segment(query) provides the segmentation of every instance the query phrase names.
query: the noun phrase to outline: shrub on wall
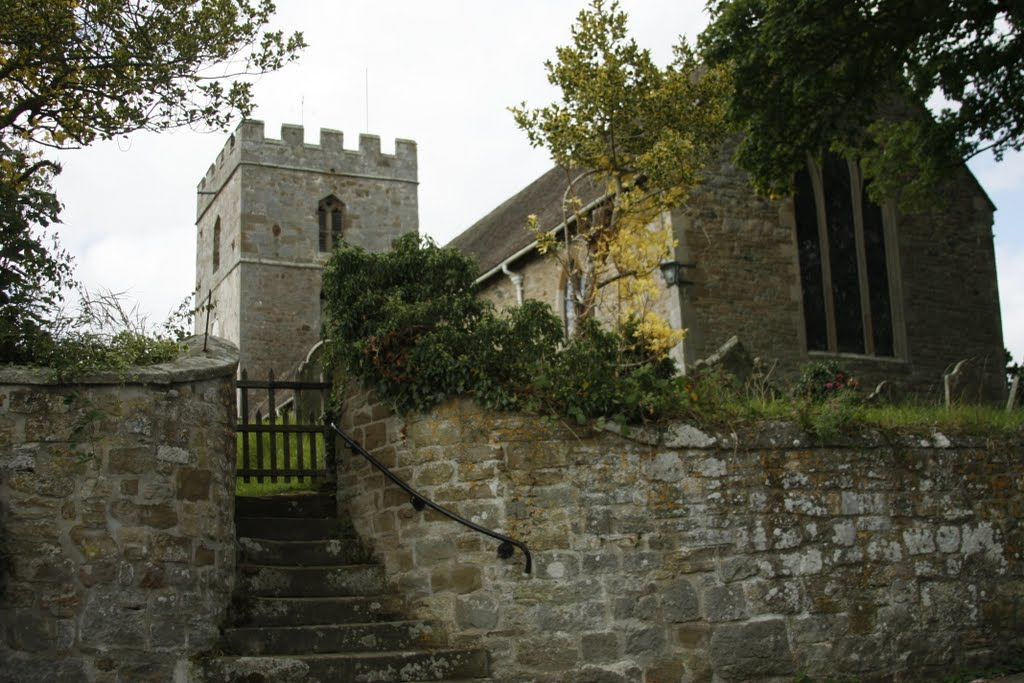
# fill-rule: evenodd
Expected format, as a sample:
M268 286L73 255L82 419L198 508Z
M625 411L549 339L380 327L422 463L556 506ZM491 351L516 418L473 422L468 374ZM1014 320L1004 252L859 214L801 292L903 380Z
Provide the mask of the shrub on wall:
M323 283L327 312L327 361L344 369L353 377L374 386L401 410L426 409L449 397L468 394L488 408L519 409L570 417L581 422L598 416L633 421L660 417L686 392L674 391L673 361L650 352L639 338L634 323L609 332L592 322L583 333L565 342L561 320L543 303L532 300L497 314L490 303L478 298L474 283L477 273L472 261L457 251L410 234L398 240L391 251L375 255L348 244L334 251L325 271Z

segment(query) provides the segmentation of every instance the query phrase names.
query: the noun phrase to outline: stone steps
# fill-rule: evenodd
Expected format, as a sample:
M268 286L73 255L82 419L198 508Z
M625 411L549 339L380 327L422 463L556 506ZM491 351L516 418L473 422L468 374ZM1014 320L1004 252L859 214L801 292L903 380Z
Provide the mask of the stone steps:
M333 518L259 517L235 517L236 537L256 539L284 541L312 541L339 538L339 522Z
M305 683L410 683L472 681L486 680L488 665L486 653L480 650L438 650L425 651L254 657L218 657L208 660L206 666L206 682L288 683L301 681Z
M252 598L239 605L237 612L238 624L256 623L267 626L294 626L328 624L363 623L398 619L402 611L401 601L395 595L378 595L374 596L358 596L305 598L289 597L285 598L265 597Z
M403 618L401 597L389 593L381 566L369 563L369 554L352 532L350 524L333 516L334 502L321 494L237 500L236 531L240 537L233 625L224 631L219 655L203 661L204 681L261 683L296 681L332 683L337 681L423 683L430 681L461 683L489 681L489 658L483 650L447 648L444 636L428 623Z
M239 560L243 564L272 566L277 565L319 566L337 564L363 564L370 560L369 553L357 539L308 540L303 541L260 539L242 536L239 540L240 547Z
M335 500L332 495L323 493L310 493L306 494L263 496L242 496L236 497L235 506L236 518L288 517L309 518L331 518L336 515L335 506Z
M387 590L382 567L370 564L304 567L253 565L242 564L237 566L238 580L237 588L243 595L269 597L316 597L367 596L381 594Z
M432 645L435 638L433 629L422 621L390 621L373 623L329 625L283 626L274 627L258 626L231 628L224 633L224 648L231 653L254 655L293 655L360 652L370 648L375 650L394 651L408 650Z

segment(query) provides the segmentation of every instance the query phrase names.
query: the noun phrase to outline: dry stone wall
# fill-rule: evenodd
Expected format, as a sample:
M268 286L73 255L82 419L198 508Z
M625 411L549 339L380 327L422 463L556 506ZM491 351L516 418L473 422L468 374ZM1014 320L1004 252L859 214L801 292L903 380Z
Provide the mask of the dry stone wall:
M212 338L205 353L201 341L180 361L129 372L90 377L71 385L53 382L46 371L0 367L0 532L6 555L0 604L0 681L134 681L190 681L190 658L212 646L226 611L234 581L234 379L238 349Z
M791 681L802 673L813 678L885 681L934 680L938 674L989 662L1024 649L1024 536L1018 520L1024 500L1023 439L999 443L935 433L895 436L865 433L850 441L817 446L792 425L772 424L739 434L706 433L682 422L660 430L637 429L628 435L576 430L520 414L486 415L469 402L450 402L434 414L397 418L365 391L349 389L343 427L422 493L468 518L528 542L536 561L532 575L524 575L522 555L503 562L495 557L496 544L431 512L415 513L407 497L360 460L347 454L339 459L340 499L385 566L390 580L405 591L416 611L449 625L455 641L480 643L491 649L496 681L565 682Z

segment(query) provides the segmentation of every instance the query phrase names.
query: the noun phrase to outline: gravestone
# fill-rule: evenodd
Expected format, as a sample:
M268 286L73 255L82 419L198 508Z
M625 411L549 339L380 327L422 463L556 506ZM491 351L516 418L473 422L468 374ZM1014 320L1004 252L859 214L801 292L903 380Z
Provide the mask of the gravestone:
M984 378L980 367L974 359L965 359L956 363L952 370L945 373L943 377L945 404L948 408L955 403L979 403L984 393Z

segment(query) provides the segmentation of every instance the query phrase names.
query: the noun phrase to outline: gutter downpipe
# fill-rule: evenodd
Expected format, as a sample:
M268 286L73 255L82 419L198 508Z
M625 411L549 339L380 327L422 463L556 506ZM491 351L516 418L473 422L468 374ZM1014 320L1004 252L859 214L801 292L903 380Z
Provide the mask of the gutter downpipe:
M517 305L522 305L524 300L524 276L520 273L516 273L508 269L507 261L501 264L501 272L508 276L516 289L517 301Z

